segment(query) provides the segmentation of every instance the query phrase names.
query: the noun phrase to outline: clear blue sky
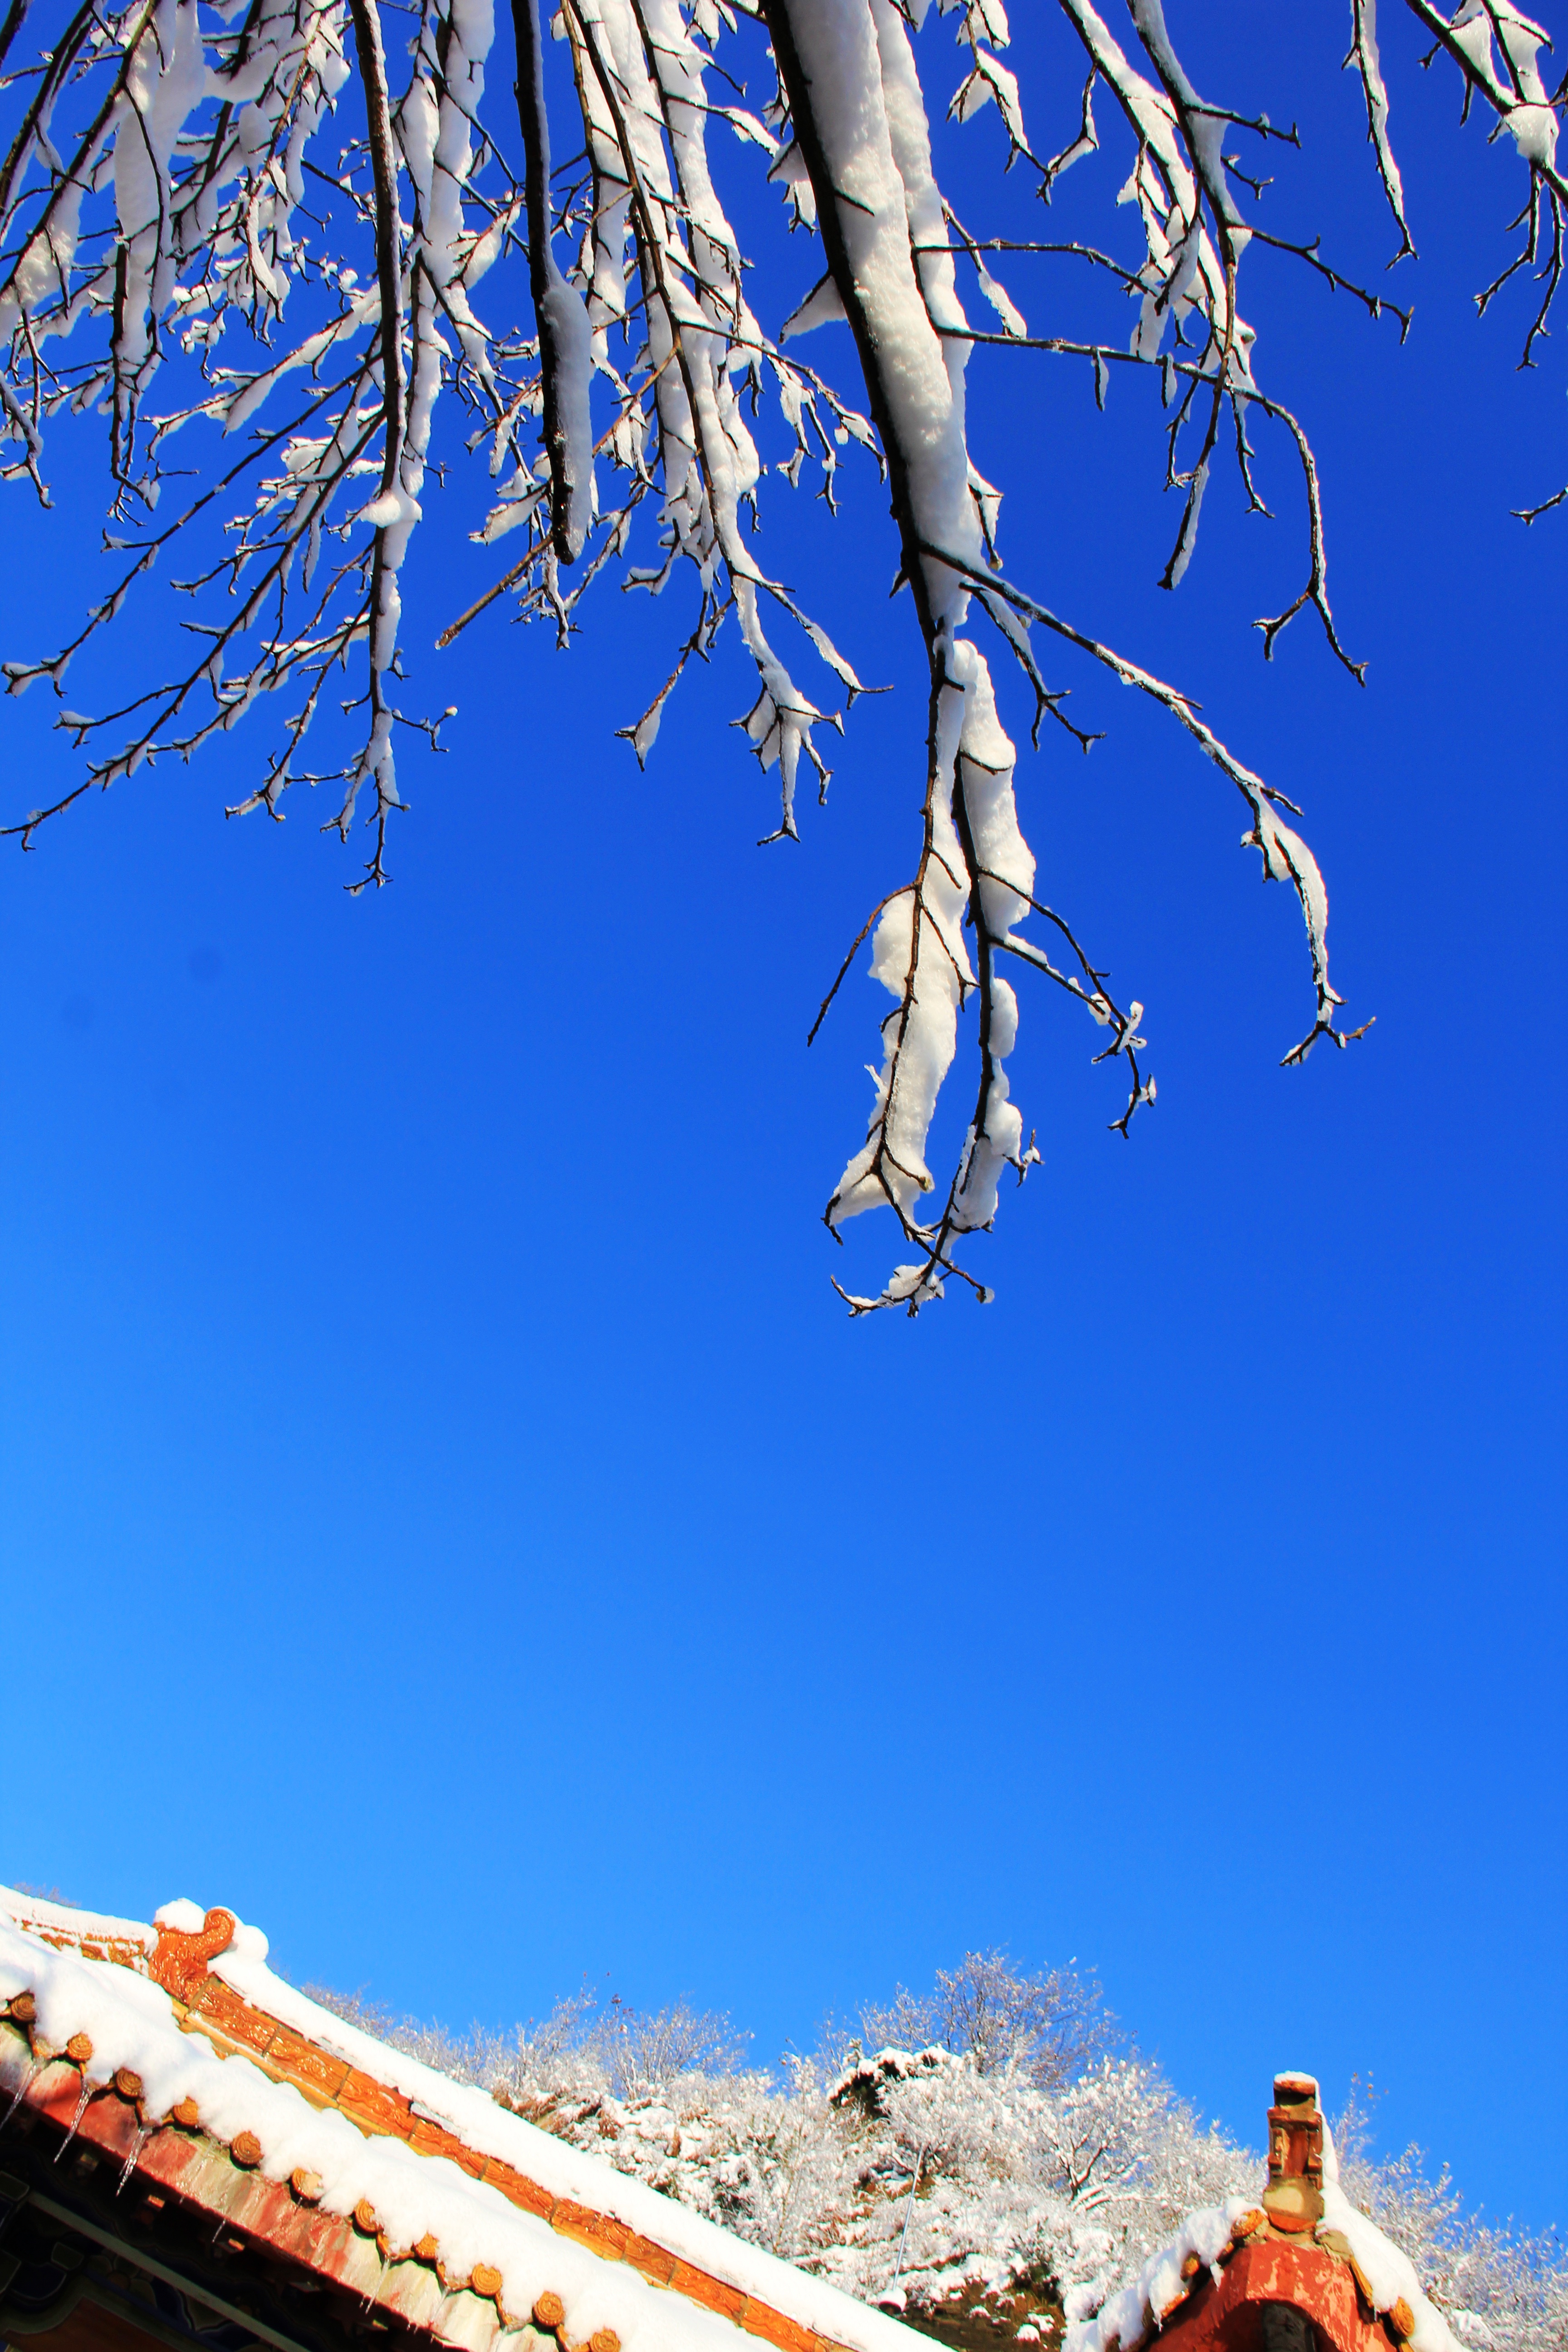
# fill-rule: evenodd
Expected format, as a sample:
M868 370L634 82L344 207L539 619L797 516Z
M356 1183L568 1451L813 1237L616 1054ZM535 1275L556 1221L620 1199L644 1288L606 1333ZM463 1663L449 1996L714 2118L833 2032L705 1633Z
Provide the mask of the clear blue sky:
M1043 885L1147 1008L1155 1110L1126 1143L1104 1131L1118 1103L1069 1007L1026 998L1016 1087L1045 1164L1008 1200L984 1261L996 1304L850 1326L829 1272L873 1285L893 1261L873 1219L844 1259L816 1222L863 1118L881 997L863 976L808 1055L805 1032L863 913L912 854L922 698L881 494L858 467L837 527L780 488L767 505L769 559L803 590L866 677L901 690L856 708L828 806L797 848L753 847L773 804L727 724L751 699L734 660L685 688L645 781L610 728L636 717L667 667L686 589L666 607L602 594L595 627L562 657L501 620L437 660L435 630L489 580L457 512L407 576L416 680L461 707L446 760L406 767L394 889L351 902L302 792L288 824L224 823L255 777L254 737L190 770L159 769L85 804L0 872L0 1874L143 1916L175 1893L223 1902L267 1927L282 1965L452 2021L526 2016L588 1973L640 2003L684 1991L752 2026L760 2056L972 1945L1087 1963L1178 2084L1255 2137L1275 2064L1310 2065L1336 2100L1355 2069L1385 2092L1384 2132L1451 2160L1493 2211L1564 2221L1562 583L1568 515L1528 533L1508 513L1565 475L1562 336L1517 376L1521 298L1476 324L1520 194L1513 159L1456 130L1453 79L1384 28L1414 213L1407 347L1290 267L1255 253L1259 374L1310 422L1321 458L1340 622L1371 662L1362 695L1304 620L1268 669L1247 625L1298 585L1300 511L1284 452L1260 433L1280 520L1247 523L1219 477L1181 594L1153 588L1173 524L1152 385L1117 382L1098 420L1079 370L981 353L974 362L976 460L1009 488L1004 546L1015 578L1192 689L1241 755L1298 798L1330 879L1335 978L1372 1037L1300 1073L1276 1066L1309 1017L1301 929L1279 889L1260 890L1241 803L1160 715L1086 671L1051 660L1099 747L1052 739L1020 771ZM1374 273L1391 249L1335 12L1281 11L1274 44L1227 78L1238 103L1300 116L1269 217ZM6 656L67 635L97 575L86 461L63 455L47 527L13 488L0 604ZM6 708L8 811L25 810L68 759L43 690ZM1067 184L1050 218L1063 232L1122 236L1110 152ZM1059 278L1015 287L1033 326L1126 320ZM952 184L985 220L994 121L963 134ZM1037 82L1035 135L1065 143L1075 66L1052 107ZM741 206L753 250L776 251L772 209Z

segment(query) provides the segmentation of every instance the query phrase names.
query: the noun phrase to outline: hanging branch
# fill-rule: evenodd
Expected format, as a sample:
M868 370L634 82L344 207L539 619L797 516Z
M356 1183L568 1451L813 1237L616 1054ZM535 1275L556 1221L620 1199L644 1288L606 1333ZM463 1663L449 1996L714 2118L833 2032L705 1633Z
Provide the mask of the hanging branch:
M571 565L580 554L588 526L590 458L584 459L588 440L588 322L581 301L565 282L553 258L550 187L551 169L538 0L511 0L518 70L515 90L522 139L530 277L539 344L544 444L550 466L552 540L559 561Z
M1360 75L1366 109L1369 142L1373 147L1380 181L1400 235L1400 246L1389 266L1417 255L1406 219L1402 179L1389 137L1389 103L1382 72L1376 29L1376 0L1352 0L1352 41L1344 63L1346 68L1354 62Z
M650 677L627 683L626 737L648 772L683 677L738 636L752 679L740 729L780 793L773 840L795 839L801 758L827 789L820 729L841 729L861 680L797 593L758 560L770 472L839 505L841 464L869 453L885 482L925 668L926 727L908 881L881 896L821 1002L814 1038L863 948L889 998L870 1115L826 1210L835 1238L862 1211L890 1209L906 1253L875 1296L842 1292L855 1312L929 1302L952 1277L986 1297L969 1254L994 1219L1005 1171L1021 1181L1038 1158L1010 1091L1022 971L1081 1003L1130 1076L1117 1132L1154 1098L1137 1001L1120 1007L1042 887L1019 822L1016 756L972 623L996 628L1033 697L1036 747L1047 713L1086 754L1102 732L1040 665L1038 631L1162 705L1244 797L1265 878L1289 882L1305 922L1316 1012L1287 1062L1350 1039L1328 971L1326 887L1287 798L1232 752L1193 700L1015 584L1002 551L1003 490L972 462L967 410L992 349L1086 364L1099 407L1119 367L1158 374L1163 483L1181 509L1161 583L1186 583L1226 436L1246 510L1267 514L1249 430L1259 415L1289 438L1306 501L1301 585L1258 625L1265 656L1310 606L1336 664L1363 683L1329 602L1323 488L1305 422L1261 380L1239 273L1284 266L1406 331L1411 311L1343 272L1319 240L1264 224L1268 179L1247 142L1300 151L1300 133L1198 90L1157 0L1131 0L1125 43L1091 0L1057 0L1086 58L1053 95L1064 147L1030 142L1002 0L953 0L963 66L950 119L1001 126L1000 170L1026 161L1044 198L1069 168L1105 173L1131 237L1041 239L947 204L933 169L925 50L900 0L755 0L735 15L721 0L562 0L575 155L552 184L540 0L513 0L521 185L483 125L489 7L412 0L406 81L391 87L378 0L251 0L239 21L186 0L0 0L0 478L49 499L47 441L78 416L104 416L110 579L66 642L4 663L9 695L46 679L79 768L1 828L26 846L84 793L198 750L281 696L253 783L232 807L281 820L293 782L331 785L345 841L367 782L374 846L353 891L383 884L400 730L438 751L441 720L402 711L402 570L432 495L476 457L489 469L480 548L516 534L488 589L458 591L447 646L501 600L569 646L605 577L658 596L689 566L696 589ZM1504 310L1533 270L1521 364L1536 364L1563 274L1565 182L1556 156L1560 100L1540 71L1545 33L1507 0L1405 1L1525 166L1523 198L1479 312ZM816 264L757 300L706 149L718 118L821 248ZM1414 255L1372 0L1352 0L1352 45L1376 170L1405 258ZM1040 333L1031 274L1069 260L1131 302L1129 333ZM797 339L833 320L848 325L867 413L797 357ZM526 262L533 333L494 332L475 305L485 273ZM64 702L131 616L147 642L109 706ZM783 616L842 687L842 710L819 710L767 635ZM933 1146L942 1091L961 1052L973 1059L964 1131L945 1162ZM767 38L774 91L752 112L742 48ZM162 585L184 599L172 656L158 650ZM321 724L351 731L318 769L302 765ZM359 85L343 142L323 150L346 89ZM451 445L432 437L449 393L463 422ZM971 323L959 278L991 307L994 328ZM1530 525L1568 501L1566 489L1515 510Z

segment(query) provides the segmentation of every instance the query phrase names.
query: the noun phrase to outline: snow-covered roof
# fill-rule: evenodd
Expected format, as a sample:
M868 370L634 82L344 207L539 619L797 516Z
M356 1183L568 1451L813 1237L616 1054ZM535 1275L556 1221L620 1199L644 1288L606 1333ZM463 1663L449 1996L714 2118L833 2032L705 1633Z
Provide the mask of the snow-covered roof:
M1219 2284L1222 2268L1246 2245L1271 2234L1268 2212L1253 2200L1236 2196L1222 2206L1202 2208L1187 2215L1171 2239L1148 2257L1133 2278L1104 2300L1093 2316L1079 2317L1069 2294L1063 2352L1133 2352L1153 2334L1173 2324L1188 2297L1210 2276ZM1461 2352L1446 2318L1424 2293L1412 2263L1342 2190L1331 2130L1322 2118L1322 2215L1314 2231L1316 2247L1346 2264L1363 2305L1384 2322L1396 2343L1418 2352ZM1290 2078L1317 2097L1317 2083L1310 2075Z
M342 2217L373 2242L388 2305L413 2316L409 2295L430 2274L431 2332L477 2348L531 2313L567 2352L736 2352L736 2328L789 2352L910 2352L910 2332L888 2316L728 2232L321 2008L268 1969L267 1937L227 1914L181 1902L163 1906L151 1927L56 1906L0 1888L0 2089L45 2105L56 2069L79 2082L79 2123L94 2097L132 2109L135 2159L150 2166L161 2138L189 2134L320 2215Z
M1185 2299L1194 2283L1206 2272L1217 2275L1218 2266L1265 2222L1256 2200L1235 2196L1221 2206L1199 2208L1184 2220L1173 2237L1147 2258L1134 2278L1103 2301L1095 2315L1079 2319L1074 2305L1085 2290L1068 2295L1064 2352L1110 2352L1118 2346L1127 2352L1173 2315Z
M1381 2315L1396 2315L1395 2330L1414 2347L1414 2352L1461 2352L1442 2312L1426 2297L1411 2261L1372 2221L1349 2200L1340 2185L1337 2156L1331 2129L1324 2121L1323 2219L1317 2232L1320 2242L1337 2235L1348 2247L1348 2256L1365 2297Z

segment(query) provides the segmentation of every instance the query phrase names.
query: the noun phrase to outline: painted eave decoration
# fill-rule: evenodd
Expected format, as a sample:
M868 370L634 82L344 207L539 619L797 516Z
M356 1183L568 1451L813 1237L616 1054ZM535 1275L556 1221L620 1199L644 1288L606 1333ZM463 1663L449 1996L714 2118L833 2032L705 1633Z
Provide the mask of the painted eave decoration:
M46 2127L116 2173L121 2206L133 2182L138 2210L149 2195L206 2221L216 2245L230 2240L344 2290L381 2320L471 2352L519 2336L543 2338L538 2352L738 2352L738 2334L784 2352L909 2352L912 2331L563 2144L473 2088L456 2084L324 2011L268 1969L266 1938L227 1911L173 1903L150 1926L89 1914L0 1889L0 2116Z

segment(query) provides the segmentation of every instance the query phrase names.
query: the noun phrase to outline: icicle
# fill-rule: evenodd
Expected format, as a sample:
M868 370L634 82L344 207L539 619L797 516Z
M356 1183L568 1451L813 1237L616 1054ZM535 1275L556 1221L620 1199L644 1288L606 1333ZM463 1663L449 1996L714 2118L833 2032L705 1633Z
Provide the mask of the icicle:
M70 2146L76 2136L91 2098L94 2087L84 2075L78 2104L69 2126L60 2147L57 2151L53 2161L58 2164Z
M51 2061L34 2058L28 2064L0 2120L0 2125L8 2124L34 2081Z
M120 2172L115 2193L117 2197L122 2193L137 2165L142 2148L153 2134L153 2127L139 2119L133 2134L132 2143Z

